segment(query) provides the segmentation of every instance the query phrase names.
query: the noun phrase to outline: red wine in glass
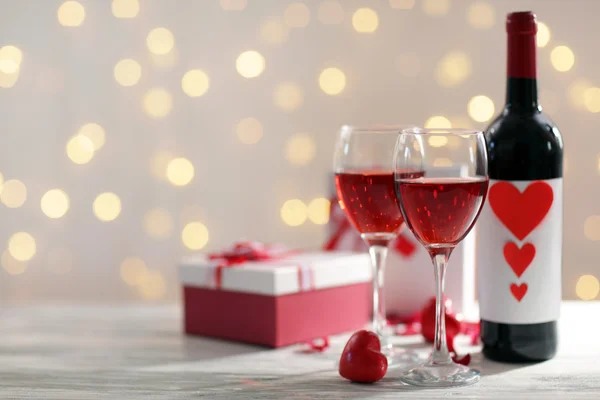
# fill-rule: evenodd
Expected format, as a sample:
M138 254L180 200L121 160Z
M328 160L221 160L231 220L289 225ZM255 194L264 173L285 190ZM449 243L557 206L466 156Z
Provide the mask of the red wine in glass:
M341 201L341 205L352 224L362 234L371 234L384 233L397 234L404 222L396 198L394 176L394 171L378 170L366 171L347 171L336 173L335 180L338 197ZM416 178L422 176L422 172L415 171L401 174L405 178Z
M488 187L488 179L484 178L422 178L417 180L403 181L400 176L397 187L398 193L405 205L404 210L407 225L420 242L426 245L436 245L441 248L443 245L456 246L468 233L477 219L485 199Z

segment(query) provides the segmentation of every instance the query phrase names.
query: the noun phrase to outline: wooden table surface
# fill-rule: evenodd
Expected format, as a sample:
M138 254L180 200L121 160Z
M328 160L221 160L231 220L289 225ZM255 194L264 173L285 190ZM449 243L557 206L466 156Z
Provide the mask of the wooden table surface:
M217 340L184 336L181 332L181 311L178 306L112 306L92 307L54 306L15 308L0 308L0 398L5 399L180 399L414 399L464 398L506 399L600 399L600 335L597 331L600 303L578 303L568 302L563 305L561 324L561 346L557 358L547 362L531 365L512 365L489 362L476 353L472 365L481 370L483 377L476 386L453 389L419 389L403 385L394 377L399 371L390 371L384 380L374 385L351 384L338 376L335 364L347 336L334 338L332 348L325 353L307 354L303 345L274 350ZM405 337L400 339L408 347L422 353L427 351L418 337Z

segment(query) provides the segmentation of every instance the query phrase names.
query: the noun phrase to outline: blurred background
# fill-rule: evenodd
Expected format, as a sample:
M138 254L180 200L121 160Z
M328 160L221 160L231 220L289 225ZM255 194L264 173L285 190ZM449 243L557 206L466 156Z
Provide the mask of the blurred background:
M563 297L569 299L594 299L599 291L598 241L600 237L600 136L595 135L600 122L600 59L595 38L600 37L600 1L582 0L561 0L82 0L1 0L0 27L0 300L2 304L66 301L76 302L173 301L179 298L176 263L183 254L218 250L241 238L270 242L281 241L294 248L319 248L326 238L331 182L332 150L341 124L406 123L430 126L483 128L503 107L505 84L505 13L531 9L539 15L538 66L541 104L561 129L566 144Z

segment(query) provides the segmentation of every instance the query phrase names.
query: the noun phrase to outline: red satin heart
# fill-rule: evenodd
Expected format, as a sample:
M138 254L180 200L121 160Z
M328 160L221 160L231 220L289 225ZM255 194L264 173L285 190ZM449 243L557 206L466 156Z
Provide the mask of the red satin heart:
M436 312L435 308L436 304L435 298L432 298L427 304L422 313L421 318L422 334L427 341L432 342L434 341L435 331L435 318ZM457 320L448 308L446 308L445 318L446 328L446 334L448 338L453 338L461 332L461 322Z
M346 344L341 356L339 366L339 372L341 376L354 382L367 383L373 383L381 379L386 373L388 365L387 358L381 352L381 345L378 337L375 333L365 330L361 330L354 333Z
M533 244L527 242L521 249L513 242L511 241L506 243L503 249L503 252L505 259L516 275L518 277L522 277L521 276L529 266L535 257L536 250Z
M525 295L528 289L528 285L526 283L522 283L519 285L512 283L510 286L511 293L512 293L516 300L520 302Z
M493 184L490 188L488 196L490 206L497 217L519 240L522 240L540 224L552 206L553 200L553 190L551 186L545 182L541 181L537 181L530 184L522 194L513 184L504 181Z

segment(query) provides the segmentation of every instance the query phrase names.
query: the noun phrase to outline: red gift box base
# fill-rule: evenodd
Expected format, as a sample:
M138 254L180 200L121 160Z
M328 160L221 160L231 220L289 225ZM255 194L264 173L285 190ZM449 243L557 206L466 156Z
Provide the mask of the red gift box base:
M275 347L280 347L327 336L363 328L370 318L371 304L370 298L372 291L370 282L280 296L271 296L185 286L183 291L184 301L184 325L186 333L213 337Z

